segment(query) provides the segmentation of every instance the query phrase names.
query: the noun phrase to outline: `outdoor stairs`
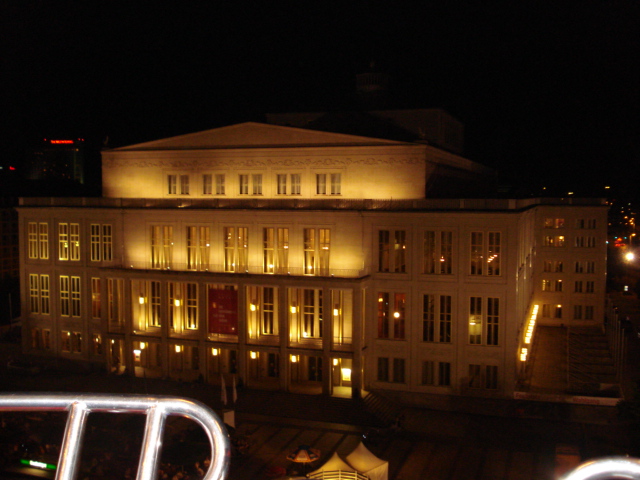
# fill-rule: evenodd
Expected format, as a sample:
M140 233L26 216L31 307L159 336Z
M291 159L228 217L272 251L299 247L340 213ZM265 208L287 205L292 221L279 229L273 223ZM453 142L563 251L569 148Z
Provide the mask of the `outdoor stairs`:
M568 332L567 347L568 383L568 393L576 395L599 395L608 390L616 389L618 383L614 363L605 333L598 327L570 327Z
M364 403L367 410L376 417L383 426L388 427L394 424L394 422L402 415L402 407L381 393L376 391L370 391L364 398Z

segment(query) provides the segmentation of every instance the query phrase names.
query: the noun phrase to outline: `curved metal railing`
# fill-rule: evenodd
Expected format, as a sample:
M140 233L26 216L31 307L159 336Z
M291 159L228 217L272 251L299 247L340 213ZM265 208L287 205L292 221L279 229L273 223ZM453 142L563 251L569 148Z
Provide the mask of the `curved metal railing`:
M68 415L65 431L60 451L56 480L73 480L79 465L80 457L80 449L87 417L90 412L141 413L147 415L141 452L136 480L155 480L158 475L163 433L166 417L170 415L184 416L195 421L203 428L209 439L211 450L211 462L203 480L223 480L227 475L229 464L230 443L223 424L213 411L198 401L172 397L150 397L141 395L45 394L2 394L0 398L0 411L67 411Z
M607 480L621 478L619 479L640 480L640 460L628 457L609 457L601 459L585 462L561 478L564 480Z

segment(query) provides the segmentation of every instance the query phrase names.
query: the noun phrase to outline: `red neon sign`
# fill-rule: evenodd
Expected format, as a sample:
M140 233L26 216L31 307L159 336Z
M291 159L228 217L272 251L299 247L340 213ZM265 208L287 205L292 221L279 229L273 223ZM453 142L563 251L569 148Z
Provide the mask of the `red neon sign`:
M50 140L50 143L53 144L72 144L75 142L72 140Z

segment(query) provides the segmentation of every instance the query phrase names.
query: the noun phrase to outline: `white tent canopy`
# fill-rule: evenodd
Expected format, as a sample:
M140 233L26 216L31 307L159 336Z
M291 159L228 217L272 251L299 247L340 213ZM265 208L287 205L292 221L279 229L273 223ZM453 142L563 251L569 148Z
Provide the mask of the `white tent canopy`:
M346 458L347 463L353 467L357 471L365 474L370 477L371 480L388 480L388 462L377 457L366 448L364 444L361 442Z
M356 471L349 465L339 456L337 452L334 452L333 456L323 465L318 469L310 473L309 476L326 471L343 471L352 472Z

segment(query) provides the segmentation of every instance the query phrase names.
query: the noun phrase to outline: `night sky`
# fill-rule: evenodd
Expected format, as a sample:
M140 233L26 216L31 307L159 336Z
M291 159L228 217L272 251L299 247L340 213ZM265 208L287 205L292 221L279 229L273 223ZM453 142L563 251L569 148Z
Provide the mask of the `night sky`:
M506 181L599 195L607 182L623 193L635 194L640 174L640 1L562 1L548 2L436 1L416 7L400 1L286 2L140 2L93 1L75 2L9 0L0 2L0 165L18 163L26 145L42 137L82 137L97 149L107 137L114 147L247 121L261 121L268 112L344 110L355 108L355 75L367 70L371 62L391 75L390 108L445 108L466 125L466 156L503 172Z

